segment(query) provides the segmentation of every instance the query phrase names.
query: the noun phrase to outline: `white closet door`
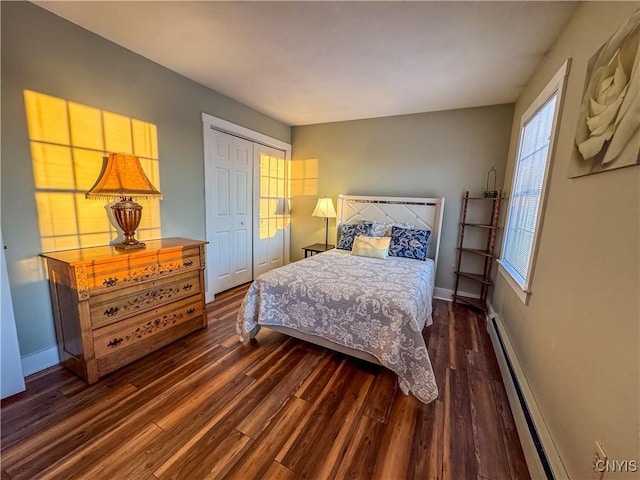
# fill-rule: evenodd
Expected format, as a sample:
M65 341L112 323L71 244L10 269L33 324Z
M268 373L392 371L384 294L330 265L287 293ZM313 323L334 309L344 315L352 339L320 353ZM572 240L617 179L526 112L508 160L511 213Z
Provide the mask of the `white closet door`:
M212 252L214 257L209 268L213 269L212 279L214 294L252 280L252 234L253 228L252 179L253 143L249 141L212 129L214 179L212 205L214 225Z
M274 156L284 160L284 179L288 183L291 154L291 145L276 139L216 117L203 113L204 166L206 239L210 243L206 246L207 266L205 271L206 279L206 302L212 302L215 297L214 293L230 288L235 282L250 281L262 271L266 271L268 264L277 265L289 262L290 236L290 215L276 217L276 230L280 221L285 229L275 236L284 235L283 247L279 241L261 242L259 233L260 173L254 150L266 145L276 148L272 152ZM220 148L223 154L228 145L234 146L230 135L234 135L239 143L245 142L245 151L250 150L246 142L250 143L252 148L249 160L250 169L241 169L242 175L250 173L246 189L247 213L246 217L252 220L244 225L252 228L246 235L249 240L245 247L249 257L243 257L244 272L242 280L238 281L239 274L234 280L233 270L230 259L235 259L232 242L233 230L230 226L226 232L216 226L222 222L232 223L226 217L231 215L233 181L225 184L224 177L233 178L233 169L223 166L230 164L232 160L219 160L222 182L218 180L217 153ZM272 245L261 251L260 258L264 268L259 268L253 264L255 250L262 248L263 243ZM218 211L218 202L223 206L228 205L228 215ZM218 186L220 182L226 190L227 194L221 194ZM230 158L232 154L232 148L228 146ZM222 131L230 133L217 135ZM243 269L236 265L236 271ZM221 264L219 272L216 264ZM283 257L284 263L279 259Z
M276 212L276 207L279 199L286 199L288 195L286 184L287 173L284 152L264 145L254 144L254 165L255 179L259 186L259 191L254 205L258 212L254 226L254 277L274 268L284 265L285 257L285 229L288 228L289 215Z

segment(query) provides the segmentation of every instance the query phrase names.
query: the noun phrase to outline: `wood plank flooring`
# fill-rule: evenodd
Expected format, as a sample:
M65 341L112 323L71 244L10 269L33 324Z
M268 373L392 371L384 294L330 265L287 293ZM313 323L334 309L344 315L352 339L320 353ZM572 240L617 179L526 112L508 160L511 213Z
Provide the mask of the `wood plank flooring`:
M529 479L529 475L483 317L465 307L438 300L434 301L434 325L424 331L440 394L428 406L401 394L394 373L379 367L264 329L247 346L238 342L235 332L235 317L247 285L222 293L208 306L209 328L195 333L117 371L89 387L63 368L55 367L27 378L27 391L1 402L1 479L200 479L425 479L484 480Z

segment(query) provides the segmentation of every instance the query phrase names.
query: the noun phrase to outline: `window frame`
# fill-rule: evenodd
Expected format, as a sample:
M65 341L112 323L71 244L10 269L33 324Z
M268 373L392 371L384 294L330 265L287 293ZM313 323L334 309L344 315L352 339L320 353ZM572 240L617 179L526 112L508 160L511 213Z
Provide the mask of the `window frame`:
M498 270L523 303L527 305L529 301L536 262L546 203L551 166L553 162L563 100L566 83L570 68L571 59L567 59L520 118L518 142L511 184L511 189L515 185L523 142L524 128L529 122L546 104L555 93L556 100L550 138L542 184L539 205L535 222L535 227L527 271L527 276L521 281L521 277L504 258L507 244L507 232L510 218L513 196L509 196L500 257L497 261L498 265Z

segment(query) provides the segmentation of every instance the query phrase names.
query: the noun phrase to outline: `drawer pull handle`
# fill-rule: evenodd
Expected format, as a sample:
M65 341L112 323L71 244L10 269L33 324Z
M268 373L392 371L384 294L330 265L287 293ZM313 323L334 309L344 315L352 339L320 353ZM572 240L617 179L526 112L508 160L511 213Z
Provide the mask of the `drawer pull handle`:
M110 287L116 285L118 281L118 278L110 277L108 279L104 280L103 285L107 287Z
M109 342L107 346L110 347L115 347L119 345L123 340L123 338L119 337L121 338L115 338Z
M112 307L106 310L105 310L104 314L105 316L110 317L116 315L119 310L119 307Z
M195 312L195 308L190 308L185 312L189 315L193 314Z
M187 291L191 289L194 286L191 284L187 284L183 286L183 290Z
M183 264L184 267L189 267L193 265L193 261L191 260L187 261L186 260Z

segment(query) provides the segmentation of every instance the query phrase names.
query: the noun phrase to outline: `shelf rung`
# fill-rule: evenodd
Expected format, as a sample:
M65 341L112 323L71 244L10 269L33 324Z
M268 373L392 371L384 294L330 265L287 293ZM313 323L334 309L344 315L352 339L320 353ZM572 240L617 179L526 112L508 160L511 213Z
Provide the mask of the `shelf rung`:
M466 197L466 199L471 200L480 200L495 201L504 199L504 197L476 197L468 196L470 197Z
M463 247L457 247L459 250L467 252L472 253L483 256L493 258L495 258L495 255L480 249L475 249Z
M455 273L458 275L480 282L486 285L492 285L492 280L489 278L485 279L481 274L477 274L468 272L456 271Z
M499 229L500 227L498 226L494 226L490 224L474 223L460 223L460 225L465 226L470 226L483 228L494 229Z

